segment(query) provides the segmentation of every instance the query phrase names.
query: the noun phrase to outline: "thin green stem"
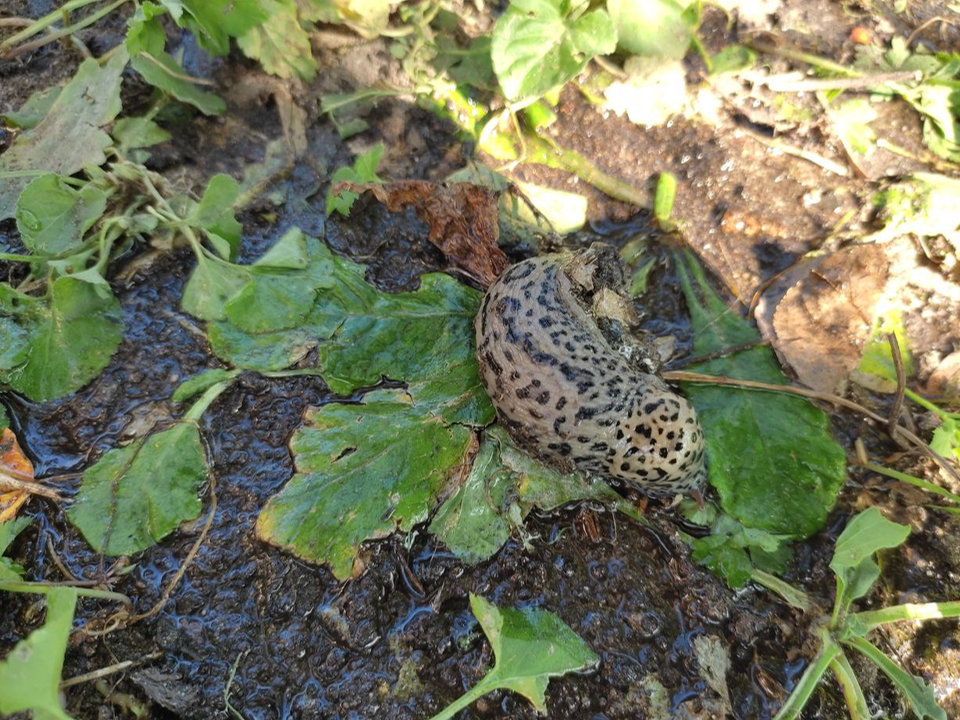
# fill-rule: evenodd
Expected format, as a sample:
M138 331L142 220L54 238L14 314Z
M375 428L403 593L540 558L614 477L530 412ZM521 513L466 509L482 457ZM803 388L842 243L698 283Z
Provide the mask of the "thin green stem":
M791 606L804 612L810 611L810 600L807 594L783 580L756 568L752 568L751 573L751 579L771 591L778 595Z
M449 720L454 717L457 713L466 708L485 694L497 688L489 673L475 686L466 692L456 700L430 719L431 720Z
M89 5L99 2L99 0L72 0L59 8L38 19L26 28L8 38L0 44L0 50L11 47L28 38L40 32L51 25L59 21L63 18L63 13L82 8Z
M807 668L800 680L773 720L794 720L798 718L804 707L809 700L821 679L833 661L842 651L839 645L825 633L822 634L824 643L817 655Z
M64 584L56 584L41 582L28 582L0 581L0 591L46 594L53 587L72 587L79 596L91 597L120 602L127 606L132 608L132 601L128 596L115 592L75 586L68 583Z
M850 615L850 621L854 620L872 629L881 625L894 622L939 619L960 616L960 601L949 601L936 603L906 604L882 608L878 610L860 612Z
M830 664L830 668L843 692L851 720L870 720L871 716L864 694L846 655L841 650Z
M37 40L22 45L11 50L6 50L2 53L3 57L12 58L39 48L73 34L82 29L95 23L130 0L114 0L116 1L98 11L87 16L80 21L56 31L52 32Z
M960 505L960 496L957 495L935 484L917 477L878 465L871 463L864 463L863 467L877 473L893 478L947 498Z
M241 370L232 370L230 379L219 382L207 389L203 394L190 408L184 416L184 420L194 421L198 421L211 404L230 386L235 378L240 374Z
M927 410L937 415L943 419L947 419L948 413L908 388L904 388L905 395L914 402Z
M864 74L845 66L813 54L807 53L793 48L779 47L756 42L748 42L747 46L759 52L775 55L807 64L824 71L836 74L845 77L863 77Z
M651 208L653 204L649 192L644 192L625 182L604 173L592 162L575 152L557 147L543 139L526 134L527 161L567 171L575 175L615 199L643 208Z

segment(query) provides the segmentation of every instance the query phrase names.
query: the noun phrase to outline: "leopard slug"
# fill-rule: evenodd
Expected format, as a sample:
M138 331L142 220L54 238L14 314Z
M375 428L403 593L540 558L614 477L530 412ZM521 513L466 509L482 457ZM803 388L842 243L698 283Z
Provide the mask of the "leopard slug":
M660 376L656 351L627 330L636 320L632 304L625 296L625 269L614 247L598 242L586 250L541 256L514 264L488 289L475 322L480 377L497 410L499 420L523 449L564 471L579 470L593 476L627 482L648 495L661 497L696 491L707 479L703 433L694 409L686 399L672 391Z

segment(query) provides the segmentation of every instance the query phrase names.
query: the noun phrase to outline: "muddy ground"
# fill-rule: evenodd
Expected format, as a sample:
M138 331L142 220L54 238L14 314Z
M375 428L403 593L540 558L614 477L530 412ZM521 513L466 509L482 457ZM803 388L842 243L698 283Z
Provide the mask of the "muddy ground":
M366 573L342 585L325 569L307 565L254 538L253 527L261 507L293 474L288 442L305 409L333 398L320 378L266 379L249 372L217 401L201 423L218 499L211 531L168 603L156 616L99 638L77 636L66 659L64 678L127 660L151 659L130 672L107 678L113 702L89 683L67 691L69 712L81 720L122 716L122 696L149 706L152 718L229 718L223 697L234 665L229 702L247 720L299 718L427 718L475 683L491 663L491 653L468 607L469 592L502 604L543 606L555 612L603 658L595 672L553 680L547 694L550 718L663 718L655 683L665 687L668 718L721 718L721 696L709 687L693 649L696 637L716 637L729 649L732 665L728 678L732 716L748 720L772 717L815 651L808 619L756 585L737 592L692 563L676 529L685 527L675 511L653 508L653 530L597 508L573 507L549 516L535 515L492 561L473 567L458 561L425 531L369 544ZM869 224L869 180L839 177L803 160L773 151L755 137L771 138L774 127L743 97L730 98L719 126L680 117L662 128L642 129L615 115L604 118L569 87L551 135L625 181L644 187L658 171L671 170L681 180L675 214L685 220L684 236L716 273L718 286L748 304L757 286L824 242L842 217L854 232ZM420 274L446 267L413 212L391 216L376 203L359 204L350 220L323 221L327 175L381 139L387 145L381 176L441 180L471 158L453 126L407 100L384 101L366 116L370 130L344 143L316 107L319 94L354 88L399 72L384 43L346 39L334 50L327 35L317 35L314 48L322 69L312 87L289 87L306 114L307 151L243 216L243 259L255 258L292 225L319 235L336 251L370 266L369 280L388 292L416 288ZM189 253L179 251L128 278L121 263L113 280L124 309L125 339L109 368L90 385L64 400L35 405L8 393L0 396L40 477L81 472L109 449L182 410L168 401L177 381L218 365L195 321L179 309L179 298L193 263ZM875 475L853 470L826 529L798 548L786 580L829 600L834 583L827 566L834 540L853 512L874 503L917 531L885 567L882 585L868 605L960 598L960 549L957 522L924 507L927 499ZM149 162L177 188L196 191L215 172L240 173L265 157L268 142L284 137L270 91L274 82L238 55L210 64L187 39L184 46L189 72L217 79L230 107L224 118L186 120ZM12 548L31 579L64 580L54 556L77 578L97 579L101 563L52 503L34 499L26 510L36 520ZM935 683L949 717L960 717L960 631L955 620L901 627L878 641L896 660ZM590 198L590 228L567 239L574 246L601 239L620 245L639 235L657 236L648 218L555 170L525 165L514 176L565 189L574 184ZM879 4L874 16L860 16L835 3L796 2L778 21L817 53L843 60L852 26L877 24L888 12ZM136 568L114 586L144 610L153 606L195 541L204 517L135 559ZM70 77L81 57L66 47L51 45L17 62L0 63L0 111L16 107L34 90ZM649 330L676 338L677 358L691 350L689 326L677 279L659 250L644 320ZM8 647L43 620L32 596L1 594L0 647ZM896 452L883 431L850 414L834 415L835 436L852 453L853 439L861 437L879 458ZM898 719L911 715L885 678L856 662L872 711ZM530 704L510 693L495 693L478 702L464 717L534 718ZM821 687L803 718L844 718L840 691L831 679ZM960 349L955 317L934 318L926 353ZM788 135L793 143L836 157L839 149L824 128L805 126ZM98 55L120 40L125 26L119 17L80 35ZM35 15L48 11L49 2L14 0L12 14ZM109 615L109 604L82 598L79 619ZM733 33L714 17L706 41L720 47ZM16 248L16 226L0 222L0 243ZM915 27L934 13L923 4L909 22ZM131 77L127 110L144 94ZM918 460L907 457L897 467L920 472ZM919 135L917 119L905 118L905 133ZM68 496L80 481L73 477L60 483ZM867 396L882 413L886 399Z

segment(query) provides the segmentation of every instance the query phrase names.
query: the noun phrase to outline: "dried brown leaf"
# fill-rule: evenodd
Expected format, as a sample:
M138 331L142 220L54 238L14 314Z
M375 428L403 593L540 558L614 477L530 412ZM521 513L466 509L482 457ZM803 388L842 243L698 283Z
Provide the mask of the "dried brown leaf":
M507 268L508 260L498 245L498 194L488 188L470 183L453 183L446 185L416 180L403 180L381 184L344 182L337 183L330 191L335 195L347 190L360 194L369 191L393 213L410 206L429 227L428 240L441 250L452 264L482 284L489 285Z

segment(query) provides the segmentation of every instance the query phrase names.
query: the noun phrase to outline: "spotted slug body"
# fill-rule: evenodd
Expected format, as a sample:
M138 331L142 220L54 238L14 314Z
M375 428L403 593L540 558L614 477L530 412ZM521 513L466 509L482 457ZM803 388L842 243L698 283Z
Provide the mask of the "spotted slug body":
M694 409L686 399L672 391L659 375L655 351L623 330L635 320L631 303L624 297L625 271L616 249L598 242L587 250L536 257L511 266L487 291L475 323L480 376L502 423L522 448L565 471L580 470L590 475L625 481L651 496L669 496L698 489L706 479L703 434Z

